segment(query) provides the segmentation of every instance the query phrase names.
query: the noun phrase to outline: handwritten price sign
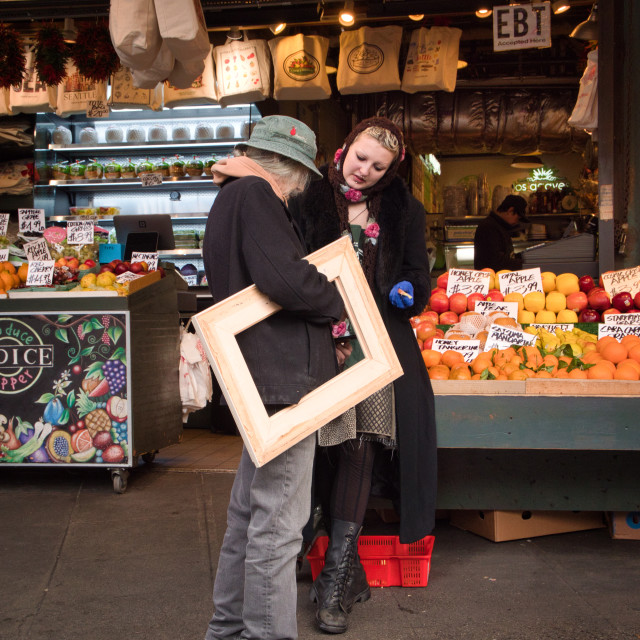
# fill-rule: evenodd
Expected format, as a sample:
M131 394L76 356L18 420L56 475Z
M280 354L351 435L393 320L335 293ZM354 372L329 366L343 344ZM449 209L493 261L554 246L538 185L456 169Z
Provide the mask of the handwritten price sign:
M0 249L0 262L4 262L9 260L9 249L7 248L3 248L5 249Z
M489 289L491 274L488 272L465 269L450 269L448 273L447 288L446 293L449 296L455 293L462 293L466 295L473 293L480 293L484 295L488 293Z
M46 286L52 284L53 278L54 265L55 261L51 260L36 260L34 261L29 261L28 268L27 278L25 283L27 287L32 286Z
M612 297L618 293L623 292L628 292L633 296L640 291L640 266L601 274L603 285L606 292Z
M538 336L495 324L490 327L485 345L485 352L494 348L499 349L505 349L512 345L534 345Z
M640 336L640 324L622 326L620 325L598 323L598 337L599 339L605 336L611 336L619 341L627 335L636 335Z
M5 236L7 235L7 231L10 214L8 213L0 213L0 236Z
M635 325L640 325L640 313L627 313L623 314L604 314L604 324L608 324L624 326Z
M93 100L88 102L86 113L87 118L107 118L109 115L109 108L108 104L104 101L100 100Z
M139 262L143 262L147 263L148 267L148 271L154 271L158 269L158 264L159 256L157 252L132 252L130 263Z
M43 233L45 228L45 224L44 209L18 209L19 227L19 232L24 233Z
M544 329L554 334L556 329L560 329L561 331L565 331L569 332L573 330L574 324L569 323L565 324L564 323L548 324L532 323L530 326L536 329Z
M69 221L67 223L67 242L70 246L71 244L80 245L93 244L94 238L94 225L92 221L79 220Z
M28 261L50 261L51 257L47 243L44 238L38 238L38 239L24 244L23 248L26 254Z
M518 309L518 302L476 301L474 309L475 311L483 315L488 315L494 311L500 311L505 313L510 317L517 321Z
M144 187L154 186L157 185L161 185L163 181L162 179L163 177L161 173L147 173L142 175L141 176L141 185Z
M471 362L480 352L480 340L452 340L440 338L435 338L432 343L432 349L436 351L443 352L450 350L457 351L463 354L464 360L466 362Z
M504 296L509 293L516 292L521 293L523 296L533 291L538 291L543 292L541 273L540 267L530 269L515 271L502 274L499 275L499 287Z

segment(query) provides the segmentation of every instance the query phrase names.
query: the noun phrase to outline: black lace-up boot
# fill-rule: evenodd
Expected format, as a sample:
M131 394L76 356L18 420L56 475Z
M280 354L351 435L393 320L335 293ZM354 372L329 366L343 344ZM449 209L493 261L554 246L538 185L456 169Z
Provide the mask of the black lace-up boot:
M317 602L316 618L321 630L330 633L344 633L347 629L347 616L356 602L365 601L370 598L370 590L361 564L357 555L357 540L361 529L356 523L334 520L332 524L329 545L325 557L325 563L321 572L313 583L310 594L311 601Z

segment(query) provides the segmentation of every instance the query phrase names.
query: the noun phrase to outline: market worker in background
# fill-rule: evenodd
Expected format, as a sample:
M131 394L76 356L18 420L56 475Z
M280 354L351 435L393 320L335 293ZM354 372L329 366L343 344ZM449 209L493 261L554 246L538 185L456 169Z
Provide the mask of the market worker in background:
M339 361L330 326L343 318L344 305L338 289L304 259L306 248L286 206L290 195L305 188L312 174L319 174L314 164L316 153L315 135L303 122L284 116L268 116L257 122L247 143L239 146L236 157L219 161L214 167L214 182L222 186L209 213L203 248L204 268L215 303L253 284L283 309L239 334L236 338L269 415L299 401L303 396L337 374ZM227 515L227 527L220 553L213 593L215 612L207 628L206 640L237 638L263 640L295 640L297 636L296 609L296 559L302 543L302 529L309 517L312 472L316 437L315 433L257 469L244 447L233 485Z
M386 486L378 494L392 498L400 516L399 534L401 543L411 543L431 533L434 523L436 484L436 442L434 398L429 378L409 320L426 306L430 291L430 279L425 237L426 214L422 204L415 199L396 172L405 155L402 131L387 118L373 117L358 124L347 137L330 165L321 169L324 180L313 182L305 193L292 200L291 208L302 229L310 251L315 250L345 235L349 234L405 375L320 429L315 479L317 501L321 502L330 539L323 569L312 585L311 598L317 602L316 617L321 631L340 634L347 630L347 615L355 603L371 597L366 577L356 552L374 475ZM344 366L349 366L361 350L354 340L354 354Z
M478 224L474 238L474 269L492 268L495 272L502 270L518 270L522 268L522 257L515 254L512 240L512 236L520 231L522 222L529 222L526 216L527 202L522 196L514 195L508 195L498 207L495 212L490 212L488 216Z

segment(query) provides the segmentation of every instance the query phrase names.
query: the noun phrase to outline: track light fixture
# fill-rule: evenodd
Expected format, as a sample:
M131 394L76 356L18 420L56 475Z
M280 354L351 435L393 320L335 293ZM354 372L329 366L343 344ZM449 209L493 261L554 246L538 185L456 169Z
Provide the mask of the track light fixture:
M475 15L479 18L487 18L491 16L492 14L492 9L490 6L486 5L482 5L475 11Z
M410 20L418 22L424 19L424 14L411 14L408 16Z
M239 27L230 27L226 37L230 40L242 40L243 37Z
M287 24L286 22L281 22L270 25L270 31L275 35L277 35L281 33L286 28Z
M539 156L518 156L513 159L510 166L513 168L526 169L534 169L543 167L543 162Z
M65 18L62 33L63 38L66 43L75 43L77 38L77 30L73 18Z
M565 12L571 8L571 3L567 0L555 0L552 4L552 9L554 14L560 14Z
M570 34L570 37L576 39L586 41L597 41L599 36L598 19L598 4L594 2L589 16L586 20L576 26Z
M339 17L339 23L343 26L347 27L355 25L355 17L354 4L353 0L346 0L343 8L340 12Z

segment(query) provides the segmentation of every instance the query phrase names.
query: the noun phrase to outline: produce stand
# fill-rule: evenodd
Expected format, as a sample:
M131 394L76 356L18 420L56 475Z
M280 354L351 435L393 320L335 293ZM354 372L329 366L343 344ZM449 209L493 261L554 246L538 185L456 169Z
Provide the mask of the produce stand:
M431 380L435 395L439 456L438 507L444 509L502 509L612 511L639 511L640 507L640 430L638 426L640 382L593 380L559 380L530 379L521 381L469 381Z
M179 442L182 436L182 419L178 380L179 352L179 318L174 278L163 278L156 272L143 277L128 296L119 296L115 291L69 292L10 292L10 298L0 301L0 442L0 466L61 466L104 468L110 472L115 492L122 493L126 488L129 469L137 466L139 457L150 462L160 448Z

